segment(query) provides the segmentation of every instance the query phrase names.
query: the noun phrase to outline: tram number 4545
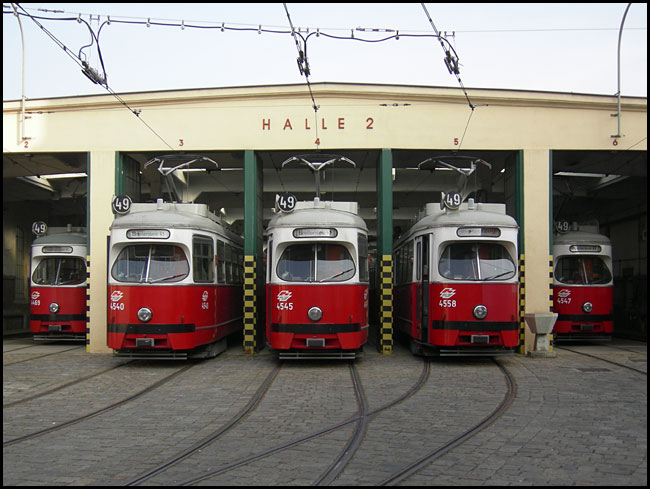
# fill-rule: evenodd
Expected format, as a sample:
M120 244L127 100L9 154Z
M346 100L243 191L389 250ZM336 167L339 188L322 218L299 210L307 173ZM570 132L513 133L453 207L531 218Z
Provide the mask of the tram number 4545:
M279 310L286 310L290 311L293 310L293 303L279 302L277 303L276 304L276 309Z

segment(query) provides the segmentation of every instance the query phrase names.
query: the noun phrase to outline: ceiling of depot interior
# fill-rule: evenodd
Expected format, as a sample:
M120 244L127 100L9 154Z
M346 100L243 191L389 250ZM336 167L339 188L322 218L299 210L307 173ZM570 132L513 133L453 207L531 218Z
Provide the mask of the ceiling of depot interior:
M554 217L570 220L596 219L603 225L647 209L647 151L552 151ZM511 202L514 197L506 180L513 176L516 151L463 151L452 154L448 151L422 150L392 150L393 170L393 226L405 229L418 211L428 202L439 202L441 192L457 189L459 174L452 171L425 169L418 170L418 164L430 157L468 168L466 157L479 158L489 163L492 169L482 168L469 181L479 191L476 197L483 202ZM86 153L14 154L3 154L3 200L5 204L15 202L47 203L54 214L70 212L70 206L79 211L79 202L84 202L87 192ZM243 232L244 172L244 151L198 153L217 162L220 170L182 172L182 177L174 181L184 201L206 203L214 212L220 212L236 231ZM361 216L365 219L372 234L376 234L377 182L376 170L382 151L358 149L325 152L343 156L354 162L354 166L338 163L320 171L320 199L358 202ZM316 190L316 182L313 172L304 165L292 164L282 167L282 163L293 156L310 152L282 151L255 151L263 169L263 202L265 222L269 219L278 193L292 193L300 200L313 200ZM152 201L161 196L161 177L156 165L144 166L160 153L127 153L126 156L139 163L141 172L141 201ZM215 168L210 164L196 163L193 167Z

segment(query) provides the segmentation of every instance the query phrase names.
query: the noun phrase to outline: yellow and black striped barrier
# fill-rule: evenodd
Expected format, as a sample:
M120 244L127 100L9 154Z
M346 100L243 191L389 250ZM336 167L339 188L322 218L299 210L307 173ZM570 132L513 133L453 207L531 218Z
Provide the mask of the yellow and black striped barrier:
M86 260L86 319L86 352L89 353L90 351L90 257L91 256L87 255Z
M381 346L380 352L384 354L388 354L392 353L393 338L392 307L392 255L382 255L381 264L381 332L380 344Z
M526 354L525 347L525 306L525 258L524 254L520 254L519 259L519 279L520 283L519 296L519 323L520 327L519 332L519 344L518 353L522 354Z
M554 273L553 258L552 253L549 257L549 310L552 314L554 307L553 282ZM553 352L554 340L553 342L554 335L550 333L549 337L550 341L550 346L549 350Z
M245 353L252 354L256 352L256 326L257 320L256 297L256 257L253 255L245 255L244 260L244 340L243 344Z

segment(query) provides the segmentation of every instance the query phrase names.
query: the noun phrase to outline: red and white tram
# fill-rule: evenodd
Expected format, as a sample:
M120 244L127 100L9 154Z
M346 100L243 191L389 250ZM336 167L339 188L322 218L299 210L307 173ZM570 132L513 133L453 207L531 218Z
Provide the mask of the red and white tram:
M576 224L573 230L555 235L553 245L554 274L553 285L553 299L554 311L558 316L553 332L558 340L564 339L611 338L614 326L613 315L612 246L608 237L598 233L597 226L579 228Z
M111 227L108 284L108 345L119 356L138 358L184 359L215 356L226 348L226 336L243 329L243 240L222 225L219 218L209 210L205 204L179 203L167 203L159 198L156 203L131 204L129 213L116 216Z
M309 202L297 202L293 211L276 213L267 226L267 302L266 337L268 346L277 351L280 358L357 358L368 338L369 273L368 268L368 232L366 224L358 214L358 204L350 202L325 202L317 198Z
M409 337L411 351L416 354L463 355L493 355L512 352L519 345L517 246L518 226L515 220L506 214L504 204L474 203L473 198L462 204L458 194L457 209L428 203L417 221L404 236L397 240L394 247L394 320L397 330Z
M87 279L86 265L87 253L87 239L86 228L81 227L51 228L46 231L47 227L42 223L34 223L35 226L41 225L46 233L36 238L32 244L30 290L30 330L36 340L86 340L86 301Z

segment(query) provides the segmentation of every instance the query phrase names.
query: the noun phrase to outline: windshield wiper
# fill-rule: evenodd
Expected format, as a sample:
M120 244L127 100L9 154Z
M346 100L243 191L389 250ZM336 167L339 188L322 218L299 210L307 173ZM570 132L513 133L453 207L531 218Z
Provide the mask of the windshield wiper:
M181 277L185 275L185 273L182 273L178 274L166 277L154 279L150 279L146 282L149 283L156 283L162 281L164 281L176 278Z
M350 269L345 270L337 273L329 277L319 280L319 283L327 281L332 279L349 272L354 270L354 268L350 268Z
M482 280L486 281L489 281L497 279L503 276L508 275L514 273L511 271L507 271L502 273L501 273L494 276L488 277Z

